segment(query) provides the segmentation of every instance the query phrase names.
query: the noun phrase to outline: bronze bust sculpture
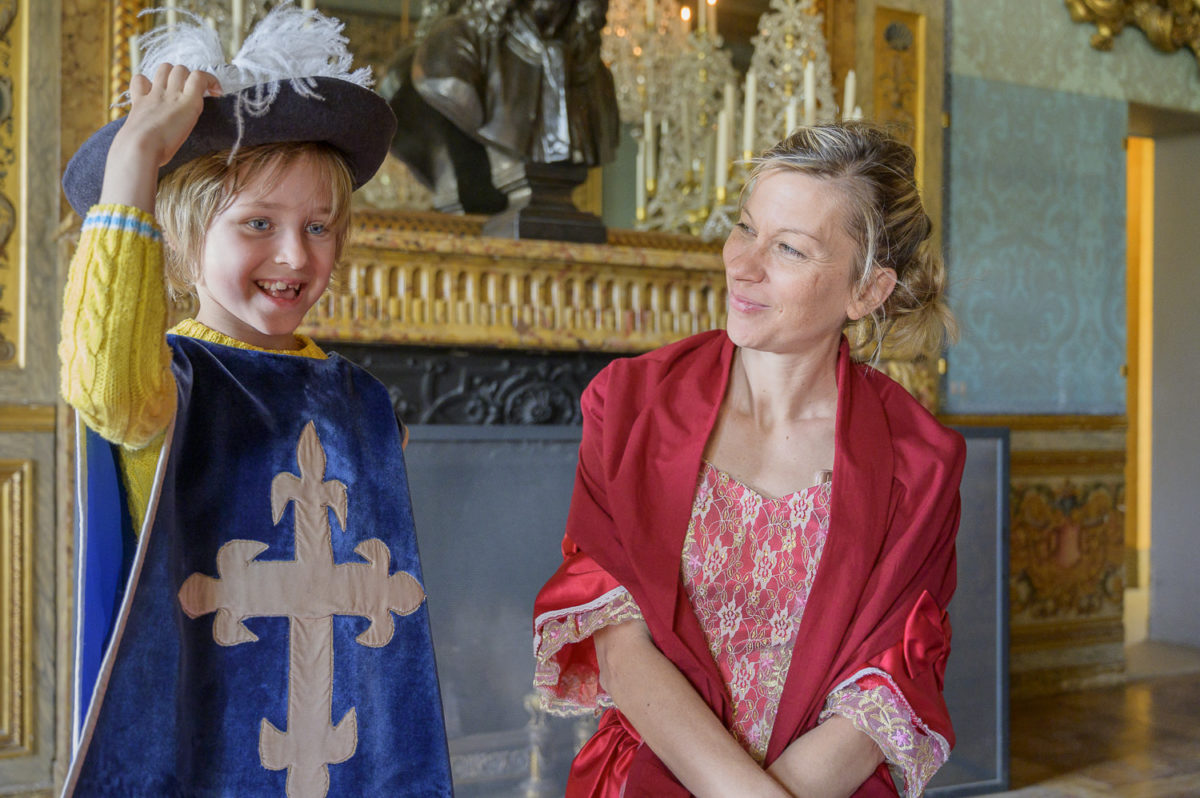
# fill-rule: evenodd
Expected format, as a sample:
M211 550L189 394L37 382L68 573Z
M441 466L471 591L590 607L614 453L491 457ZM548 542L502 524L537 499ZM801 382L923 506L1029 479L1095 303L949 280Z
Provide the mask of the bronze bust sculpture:
M380 87L401 122L391 150L434 192L435 206L444 211L495 214L485 231L497 235L603 241L604 229L597 218L578 212L570 202L570 190L585 179L587 168L612 161L618 143L619 121L611 73L600 59L600 32L605 22L608 0L457 0L418 43L399 52Z

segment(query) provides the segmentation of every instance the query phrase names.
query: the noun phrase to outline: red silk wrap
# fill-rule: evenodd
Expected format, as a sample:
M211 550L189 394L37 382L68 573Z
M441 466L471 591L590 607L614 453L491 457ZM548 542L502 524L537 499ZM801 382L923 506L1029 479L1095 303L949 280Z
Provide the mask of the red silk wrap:
M868 667L886 671L921 723L953 745L952 728L942 696L942 680L949 647L949 625L944 614L956 584L954 541L959 519L959 486L966 450L961 436L941 425L899 385L880 373L852 361L843 340L837 362L838 400L829 534L798 634L766 758L769 765L789 744L815 725L827 695ZM594 379L582 398L584 427L575 485L563 544L564 562L536 598L535 618L588 603L623 585L637 601L657 647L673 662L728 728L732 717L727 692L680 579L680 559L703 451L724 395L735 348L722 330L695 336L640 357L615 361ZM609 710L573 765L567 796L615 796L663 798L688 794L618 711ZM564 672L597 668L591 638L558 651L554 659ZM862 797L897 795L883 764L854 795Z

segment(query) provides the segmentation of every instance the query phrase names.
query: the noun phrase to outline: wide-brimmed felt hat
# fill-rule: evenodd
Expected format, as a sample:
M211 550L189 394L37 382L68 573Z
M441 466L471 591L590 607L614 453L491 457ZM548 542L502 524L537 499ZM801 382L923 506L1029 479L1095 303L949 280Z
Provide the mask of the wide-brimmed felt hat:
M159 178L202 155L271 143L314 141L327 143L346 157L356 189L368 181L384 161L398 124L388 102L369 88L369 70L348 71L350 57L341 34L341 23L318 13L284 4L277 7L257 25L231 64L221 64L211 49L221 47L215 33L202 24L161 27L142 38L150 42L143 63L142 74L151 74L160 62L177 63L214 73L228 93L206 99L197 123L175 156L159 170ZM63 178L64 191L72 207L82 216L99 200L108 153L114 138L126 120L124 116L105 125L87 139L67 165ZM208 52L198 51L197 40L210 47Z

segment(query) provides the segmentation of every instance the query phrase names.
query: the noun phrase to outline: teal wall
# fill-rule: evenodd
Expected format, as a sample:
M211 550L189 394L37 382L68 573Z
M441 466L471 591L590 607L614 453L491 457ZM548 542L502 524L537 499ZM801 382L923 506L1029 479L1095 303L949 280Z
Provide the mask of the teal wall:
M1124 360L1125 176L1122 140L1127 126L1124 102L954 75L951 84L951 126L948 135L946 257L951 280L951 303L961 322L961 339L950 351L945 410L958 413L1124 413L1124 382L1118 371Z
M1200 68L1191 53L1166 54L1155 51L1141 32L1129 27L1117 39L1112 53L1097 52L1088 42L1096 27L1072 21L1062 0L948 0L948 107L952 124L946 132L946 181L945 246L953 306L963 327L960 343L949 350L943 409L951 413L1122 414L1125 408L1125 387L1119 371L1125 360L1125 139L1129 102L1200 113Z

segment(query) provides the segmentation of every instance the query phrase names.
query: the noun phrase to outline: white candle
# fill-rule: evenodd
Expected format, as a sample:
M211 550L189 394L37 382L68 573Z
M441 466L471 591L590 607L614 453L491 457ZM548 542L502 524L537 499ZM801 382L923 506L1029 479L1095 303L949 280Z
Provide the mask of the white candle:
M707 31L707 8L705 0L697 0L697 7L696 11L697 15L697 30L702 33Z
M756 102L756 93L757 89L755 71L752 66L747 72L745 83L743 128L742 133L742 143L743 157L748 160L754 155L754 145Z
M813 60L806 63L804 75L804 124L811 127L815 122L816 103L815 90L815 70Z
M797 98L792 95L787 104L785 114L785 128L784 137L790 135L797 125Z
M845 81L844 96L842 107L842 116L843 120L852 118L853 109L855 108L856 74L854 70L850 69L847 73Z
M693 140L692 129L695 121L692 117L690 104L685 93L682 104L682 116L681 123L684 141L684 161L686 165L686 171L691 172L693 168Z
M644 221L646 217L646 142L644 138L638 142L636 169L635 212L638 223Z
M138 42L138 34L134 33L129 38L130 70L131 77L138 74L140 70L140 50Z
M734 127L736 118L735 113L736 85L732 79L725 81L723 100L723 111L726 116L726 128L724 136L726 151L726 160L735 157L735 150Z
M712 7L708 11L708 17L707 22L712 38L716 38L718 34L717 21L717 11L716 6L717 0L706 0L707 4Z
M646 0L645 7L645 16L647 28L653 29L655 22L655 10L656 0Z
M714 189L718 202L724 203L726 185L728 181L729 163L729 147L730 117L727 109L722 109L718 114L718 126L714 175Z
M244 11L244 0L231 0L231 11L230 15L231 25L231 52L236 54L240 48L242 40L242 30Z
M690 32L691 9L687 6L682 6L680 10L680 15L683 25L683 30L685 34Z
M166 20L168 27L177 24L178 18L176 7L176 0L167 0L165 4L166 12Z
M851 118L855 121L862 120L863 118L863 112L861 106L856 105Z
M302 0L301 8L305 10L315 10L315 0Z
M656 129L654 124L652 111L646 110L644 114L644 137L646 149L645 164L647 184L656 184L656 146L655 135Z

